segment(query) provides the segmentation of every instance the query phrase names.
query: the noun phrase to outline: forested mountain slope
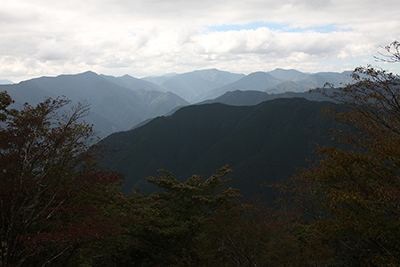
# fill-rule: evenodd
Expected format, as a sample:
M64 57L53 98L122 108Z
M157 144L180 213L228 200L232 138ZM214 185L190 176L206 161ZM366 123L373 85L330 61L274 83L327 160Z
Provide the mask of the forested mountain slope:
M325 144L332 142L327 129L337 125L329 119L321 115L321 108L332 108L334 104L330 102L315 102L299 98L292 99L277 99L264 102L254 106L231 106L218 103L213 104L197 105L182 108L170 116L157 118L145 125L130 131L115 133L103 140L102 144L117 151L101 161L101 165L120 171L126 175L123 191L126 193L138 188L144 193L148 194L156 189L144 180L149 176L157 176L157 169L164 169L172 172L177 179L185 180L193 174L199 174L206 177L211 174L217 169L228 164L234 170L229 176L234 179L228 185L240 189L242 194L247 197L267 192L259 185L287 178L292 175L297 167L304 167L309 166L305 159L314 159L315 143Z

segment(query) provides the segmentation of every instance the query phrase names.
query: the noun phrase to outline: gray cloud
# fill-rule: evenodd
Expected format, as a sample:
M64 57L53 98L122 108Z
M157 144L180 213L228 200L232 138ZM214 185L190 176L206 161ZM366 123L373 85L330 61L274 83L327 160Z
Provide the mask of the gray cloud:
M370 0L284 0L280 1L270 0L213 0L197 1L175 0L93 0L81 1L20 0L3 2L0 14L0 78L17 81L37 76L84 72L89 69L101 73L116 75L130 74L134 76L190 71L194 69L217 67L224 70L247 73L258 70L269 70L276 67L293 68L311 72L325 70L339 71L357 66L366 60L371 60L371 55L376 53L380 46L387 44L400 36L400 20L398 16L400 5L398 1L382 0L378 3ZM247 24L253 22L264 22L275 26L271 28L264 26L254 30L210 31L210 26ZM276 28L279 24L286 25L282 28Z

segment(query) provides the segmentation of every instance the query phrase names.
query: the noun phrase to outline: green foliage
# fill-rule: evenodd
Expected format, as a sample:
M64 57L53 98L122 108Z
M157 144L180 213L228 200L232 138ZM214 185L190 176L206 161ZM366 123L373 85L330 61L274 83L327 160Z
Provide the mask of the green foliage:
M138 223L129 228L129 234L136 244L130 248L131 259L139 266L190 266L207 265L207 252L201 247L204 242L206 225L210 222L219 206L230 201L230 199L238 197L237 190L229 188L219 192L220 188L228 181L222 179L230 170L223 168L203 182L200 176L193 176L183 183L179 183L169 172L161 171L164 175L157 178L149 177L148 181L155 184L166 191L154 193L144 200L136 191L126 197L133 205L137 205L138 199L141 204Z
M221 179L231 170L223 168L203 182L202 177L195 175L182 183L178 182L169 171L160 171L164 174L156 178L150 177L148 181L157 185L164 192L155 192L147 198L137 192L133 192L120 200L128 222L134 220L124 226L125 230L112 241L119 248L114 251L113 262L116 266L249 266L316 266L325 262L331 252L330 248L318 240L310 238L311 234L299 222L294 214L276 210L259 201L243 202L239 200L237 190L230 188L222 190L227 180ZM301 239L297 236L301 230Z
M7 93L8 92L0 92L0 121L2 122L6 120L11 111L7 108L14 102L11 98Z
M239 200L237 190L230 188L223 190L222 187L229 181L221 179L231 170L222 168L204 182L200 176L196 175L181 183L176 180L170 172L162 170L163 175L147 178L149 182L157 185L164 192L155 192L147 198L137 192L118 198L120 209L125 215L126 222L123 227L124 231L107 241L115 245L111 262L104 263L97 262L96 266L108 266L112 263L116 266L297 266L321 266L329 258L331 251L329 247L320 240L314 240L312 231L305 228L293 213L274 209L259 201L243 202Z

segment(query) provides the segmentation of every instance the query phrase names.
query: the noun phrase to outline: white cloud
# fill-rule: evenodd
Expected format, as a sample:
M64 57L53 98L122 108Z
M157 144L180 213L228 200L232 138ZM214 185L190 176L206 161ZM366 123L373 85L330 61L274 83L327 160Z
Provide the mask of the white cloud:
M376 54L379 47L400 38L399 2L388 0L375 1L369 0L247 0L211 0L197 1L175 0L89 0L85 1L15 0L3 2L0 14L0 78L16 81L44 75L57 75L63 73L78 73L90 69L99 73L115 75L130 74L137 77L170 72L182 72L214 67L230 71L248 73L259 70L270 70L277 67L298 69L311 72L325 70L340 71L358 66L364 60ZM262 27L255 29L231 31L209 31L210 26L247 24L258 21L286 26L281 29Z

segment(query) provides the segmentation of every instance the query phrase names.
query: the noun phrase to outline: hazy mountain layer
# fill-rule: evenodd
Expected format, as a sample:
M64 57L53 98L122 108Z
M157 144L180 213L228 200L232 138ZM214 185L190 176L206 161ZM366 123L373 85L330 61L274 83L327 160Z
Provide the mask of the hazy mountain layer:
M160 76L148 76L140 79L143 80L148 81L158 85L160 85L167 80L172 78L174 76L180 74L174 73L170 73Z
M237 91L260 91L267 92L269 96L259 94L260 99L255 99L255 93L250 96L241 95L242 99L225 103L240 105L250 105L278 97L293 97L291 91L300 93L306 91L310 88L321 87L327 82L338 84L351 82L349 72L339 73L323 72L314 74L304 73L294 70L277 69L269 72L256 72L248 75L232 73L215 69L209 69L180 74L172 74L159 77L150 77L139 79L126 75L119 77L100 75L90 72L74 75L61 75L57 77L45 77L34 79L11 85L0 85L0 90L8 90L13 97L17 101L17 105L27 102L34 104L41 102L47 97L56 97L64 94L73 101L89 100L93 114L87 120L95 125L95 129L100 132L102 137L114 132L129 129L140 123L156 116L165 114L189 103L180 97L184 97L194 103L198 103L208 99L219 99L211 102L224 102L227 97L232 99L238 97L231 94L222 97L225 93ZM249 103L246 98L253 98ZM150 82L151 80L161 85Z
M274 77L283 81L293 81L295 82L303 80L312 74L307 73L304 73L296 70L290 69L286 70L286 69L277 68L275 70L267 72L269 74Z
M113 83L123 87L137 91L141 90L150 91L158 91L163 92L166 90L165 89L151 82L132 77L132 76L128 75L120 76L122 77L117 77L105 75L99 75L102 77Z
M258 185L288 178L295 172L296 167L307 167L306 159L314 159L314 142L325 144L332 141L326 129L336 126L331 120L321 116L321 109L333 107L333 102L314 102L299 98L291 99L277 99L261 103L255 106L232 106L221 104L210 104L189 106L180 109L172 115L167 117L159 117L140 127L130 131L115 133L107 138L101 143L117 151L100 163L115 170L123 172L126 176L123 192L128 192L139 187L141 192L149 194L154 188L144 180L149 176L157 176L157 169L165 169L172 172L174 176L182 181L194 174L208 176L217 169L228 164L234 170L230 177L234 179L228 185L240 189L243 194L248 197L255 194L267 192Z
M62 75L55 77L46 77L38 78L11 85L0 85L0 91L8 91L15 101L17 106L27 102L34 105L42 101L47 97L54 98L63 95L74 102L83 101L88 101L91 105L91 111L93 114L86 119L89 123L93 123L95 130L100 132L100 136L104 137L113 132L130 129L135 125L149 118L164 114L176 107L182 105L190 104L171 92L166 93L155 91L148 91L142 90L136 91L118 85L92 72L85 72L85 73L74 75Z
M211 69L207 70L201 70L172 76L160 84L166 91L170 91L180 96L191 103L197 96L205 93L211 90L233 82L245 76L246 75L240 74L235 74L228 72L215 69Z
M194 99L193 102L201 102L208 99L214 99L228 92L239 90L244 91L253 90L266 92L270 94L279 94L289 92L304 92L317 87L323 87L326 82L328 82L339 86L343 84L351 83L352 80L349 76L350 72L337 73L329 72L324 72L313 74L308 74L293 70L276 69L276 70L269 72L258 72L252 73L244 77L237 81L215 89L210 90L205 93L201 94Z
M330 98L326 97L319 93L315 92L290 92L275 94L271 94L261 91L243 91L238 90L234 91L230 91L214 99L208 100L198 103L199 104L221 103L229 105L241 106L246 105L255 105L265 101L280 98L304 98L308 100L317 101L332 101Z
M214 68L215 69L197 70L192 73L194 73L199 76L206 80L214 82L218 87L223 86L227 84L232 83L246 76L246 75L242 74L238 74L225 71L218 70Z
M229 91L242 90L240 91L253 90L261 91L273 85L277 84L281 82L281 80L274 77L264 72L256 72L248 75L233 83L228 84L222 87L211 90L199 96L195 99L195 102L199 102L208 99L212 99L217 97Z
M263 90L263 92L266 92L272 94L278 94L288 92L304 92L309 90L311 88L298 82L286 80L287 81L284 81L269 87L268 88Z

